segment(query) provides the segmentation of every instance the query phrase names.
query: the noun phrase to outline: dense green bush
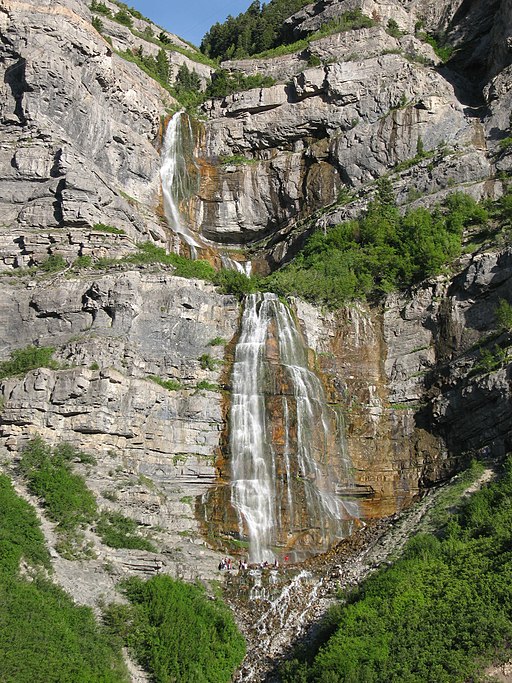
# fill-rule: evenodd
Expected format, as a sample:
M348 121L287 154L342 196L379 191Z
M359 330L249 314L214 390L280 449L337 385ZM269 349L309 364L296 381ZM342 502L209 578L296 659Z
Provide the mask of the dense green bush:
M435 35L424 32L419 32L416 36L433 47L435 53L444 63L448 62L453 54L454 48L446 42L446 36L442 35Z
M500 299L498 304L496 308L496 316L498 327L501 330L509 332L512 331L512 307L510 303L504 299Z
M105 683L126 683L129 679L122 662L120 646L97 625L90 609L76 606L67 594L36 574L30 582L19 574L19 565L22 558L32 567L42 566L49 567L49 559L35 511L29 504L17 496L7 477L0 474L0 680L4 683L47 683L52 680L61 683L87 683L94 681Z
M96 531L104 543L109 546L115 548L122 548L137 549L152 552L157 552L156 548L152 542L138 534L139 526L135 521L119 513L111 512L104 512L100 516L96 526Z
M319 230L313 233L294 262L268 277L265 282L266 287L281 294L294 294L310 300L336 306L350 299L388 292L398 287L405 287L440 272L441 268L460 253L463 229L468 225L486 223L488 212L467 195L460 193L451 194L442 205L431 211L420 207L401 215L395 205L389 181L381 178L377 200L372 202L365 217L338 225L326 232Z
M58 363L52 359L55 349L54 347L41 347L29 346L22 349L18 349L11 352L11 357L9 360L0 362L0 379L18 375L22 375L31 370L43 367L53 369L58 369Z
M214 371L220 363L221 364L223 362L218 359L213 358L210 354L205 353L200 356L198 360L199 360L201 368L204 370Z
M210 382L207 380L200 380L196 385L196 390L200 390L199 391L203 390L216 392L220 391L220 387L218 384Z
M114 20L128 27L133 27L133 19L129 12L121 8L113 17Z
M51 254L46 260L41 263L40 268L42 270L45 272L51 273L60 271L66 268L68 264L62 255L58 254Z
M91 22L93 27L100 33L104 30L104 25L100 17L94 16Z
M310 662L304 657L285 666L283 682L331 683L336 682L387 683L393 681L450 683L480 679L479 671L504 652L512 637L512 462L509 458L503 476L463 502L459 513L451 518L439 535L421 534L409 541L401 559L391 567L380 571L347 596L347 603L336 607L330 615L331 626L335 624L335 633Z
M235 270L222 269L215 274L213 281L220 289L222 293L228 294L232 294L240 299L247 294L257 291L259 284L258 280L255 278L246 276L245 274Z
M152 676L155 683L168 683L172 681L188 681L196 683L228 683L232 678L233 672L243 659L245 648L244 640L236 627L232 616L227 607L218 600L209 600L202 587L186 584L166 576L157 576L145 582L137 578L130 579L123 584L125 593L132 605L112 605L106 615L106 622L113 631L123 637L127 645L133 649L139 662Z
M112 17L112 13L109 7L104 3L100 1L99 3L97 0L92 0L89 7L91 11L108 17Z
M90 523L96 518L97 512L96 502L93 494L87 487L83 477L72 472L71 467L71 459L81 452L64 444L53 449L45 443L39 436L27 443L19 463L20 470L27 480L30 491L42 499L49 518L58 523L63 530L72 530L85 523Z
M23 557L30 565L40 565L49 567L49 556L44 544L44 538L34 509L27 503L17 496L8 478L4 475L0 475L0 573L7 572L14 575L17 573L20 561Z
M146 378L150 380L169 391L175 391L180 389L181 385L179 381L174 379L165 380L155 375L151 375Z
M103 232L112 234L125 235L126 233L124 229L113 226L107 224L99 223L95 223L92 228L93 231Z
M275 84L275 80L269 76L264 76L260 74L246 75L241 72L230 72L224 69L219 69L212 74L212 78L206 89L206 95L210 97L224 97L232 93L259 87L269 87Z

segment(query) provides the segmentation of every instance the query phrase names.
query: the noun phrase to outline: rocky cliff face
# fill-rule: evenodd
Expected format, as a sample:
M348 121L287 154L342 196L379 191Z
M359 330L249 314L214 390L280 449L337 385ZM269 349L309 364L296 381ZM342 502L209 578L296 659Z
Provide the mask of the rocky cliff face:
M249 74L266 72L278 80L276 86L237 94L205 104L208 120L200 153L204 160L203 182L198 198L198 223L210 239L245 243L271 236L270 263L280 263L289 248L286 238L303 216L321 210L323 223L332 224L351 211L349 206L337 207L340 189L366 196L374 179L388 172L396 184L401 203L409 202L411 182L427 204L439 200L445 190L461 184L476 197L499 196L502 186L495 173L509 168L509 156L492 156L509 127L508 72L511 56L506 36L510 26L510 11L506 2L495 3L494 12L483 2L468 8L462 3L419 3L346 1L311 4L288 21L293 38L300 38L355 7L374 20L376 26L319 37L292 55L228 62L223 66ZM446 67L415 26L442 34L446 31L457 47L453 58ZM433 158L421 165L409 162L415 158L420 144ZM388 23L392 18L400 30L389 30ZM218 167L218 159L233 160ZM312 61L320 66L307 68Z
M163 219L160 180L160 145L165 119L175 104L168 92L113 49L142 48L149 54L156 46L118 24L104 20L112 46L91 25L91 12L82 0L31 2L5 0L0 10L1 48L5 74L0 95L2 173L0 179L1 357L30 344L55 347L60 369L39 369L2 381L1 446L6 462L14 463L22 445L37 432L52 444L65 440L94 453L99 461L88 473L88 482L104 506L116 507L154 530L163 552L149 562L135 554L102 550L94 571L107 559L120 571L166 571L187 577L212 575L217 558L200 534L195 506L218 483L226 438L230 359L239 327L240 303L203 282L174 277L171 269L115 265L49 274L8 275L58 254L70 263L79 256L119 258L136 250L136 241L150 240L177 250L179 241ZM207 102L197 135L196 162L202 179L190 211L196 231L215 244L245 245L267 239L253 260L262 271L286 261L315 224L327 228L365 208L377 177L389 173L400 203L431 204L458 188L478 197L499 197L511 166L510 148L499 144L510 134L510 3L494 2L492 11L482 3L348 0L311 4L288 22L296 39L354 7L375 19L374 27L320 37L293 55L226 63L226 68L273 75L277 84ZM408 505L423 487L445 479L473 454L498 456L510 450L510 370L507 335L498 331L494 310L500 298L512 300L510 249L465 255L452 271L405 294L390 295L380 308L358 305L330 314L299 301L292 303L311 353L310 364L324 378L330 402L342 410L358 498L365 517L385 516ZM443 67L432 48L413 33L419 19L428 30L446 30L457 46L461 57ZM482 366L482 348L496 354L495 345L506 352ZM475 59L476 81L463 59L470 47ZM170 391L147 377L176 381L180 388ZM100 223L124 230L122 235L92 229ZM187 63L188 56L175 51L171 64ZM388 19L395 19L401 32L388 33ZM420 140L429 157L415 160ZM210 67L193 67L205 80ZM98 591L92 591L79 599L92 602Z

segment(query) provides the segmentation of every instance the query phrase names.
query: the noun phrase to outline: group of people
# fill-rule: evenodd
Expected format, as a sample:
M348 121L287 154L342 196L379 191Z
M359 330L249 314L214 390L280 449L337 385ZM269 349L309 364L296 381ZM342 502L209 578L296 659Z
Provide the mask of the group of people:
M264 569L272 567L276 570L279 566L279 562L277 558L277 556L272 564L271 564L266 561L261 562L259 566L260 566L260 568ZM284 558L287 559L289 558Z
M226 570L230 571L235 569L235 561L228 557L224 557L226 558L221 559L218 566L218 570ZM262 569L273 568L278 570L279 562L277 556L272 564L267 561L263 561L258 565L252 565L252 567L258 567ZM246 570L250 567L246 559L240 559L238 563L238 571ZM288 561L288 556L285 556L284 560Z
M235 568L234 566L234 562L231 558L227 557L222 559L219 563L218 568L220 570L226 570L230 571ZM248 569L248 564L246 560L240 559L238 563L238 570L244 570Z

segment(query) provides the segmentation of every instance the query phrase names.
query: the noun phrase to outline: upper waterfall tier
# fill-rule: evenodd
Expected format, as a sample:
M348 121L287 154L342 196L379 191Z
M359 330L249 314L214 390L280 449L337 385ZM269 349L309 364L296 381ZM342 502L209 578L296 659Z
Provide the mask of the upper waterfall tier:
M249 276L251 272L251 261L242 262L230 257L225 251L219 251L216 245L194 231L195 225L192 216L194 212L192 208L193 198L199 190L199 170L194 157L195 140L191 120L187 113L181 109L171 117L167 126L162 149L160 174L166 219L170 227L189 248L191 257L195 259L212 251L217 255L222 267L229 270L236 270Z
M249 554L252 561L273 561L278 546L302 555L327 549L334 541L344 537L358 514L357 504L341 500L336 492L340 485L350 483L351 469L341 432L342 427L333 411L328 407L324 390L319 378L308 367L308 351L289 309L273 294L254 294L247 297L234 361L230 417L231 503L237 515L239 536L249 541Z
M166 131L162 152L162 163L160 172L164 202L164 211L170 227L177 233L190 248L191 254L195 259L197 255L197 250L200 246L192 234L180 212L180 202L189 198L193 190L192 178L187 165L187 157L192 157L191 153L187 155L187 146L193 145L193 134L189 117L182 111L178 111L170 118Z

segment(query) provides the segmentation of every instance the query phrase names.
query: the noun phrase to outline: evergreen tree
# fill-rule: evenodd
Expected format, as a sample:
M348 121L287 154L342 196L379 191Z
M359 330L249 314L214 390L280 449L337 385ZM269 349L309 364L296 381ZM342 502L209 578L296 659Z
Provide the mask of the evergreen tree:
M174 86L178 94L186 92L196 92L200 90L201 84L200 78L196 72L189 70L186 64L182 64L179 69Z
M166 51L162 47L157 54L155 67L158 75L163 81L168 82L169 80L169 64Z

